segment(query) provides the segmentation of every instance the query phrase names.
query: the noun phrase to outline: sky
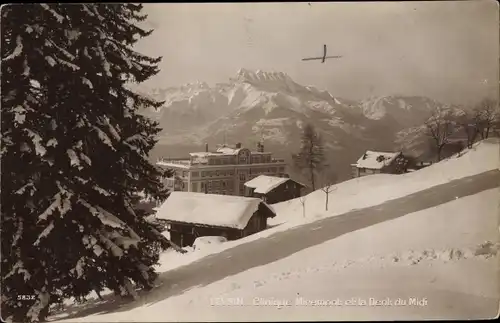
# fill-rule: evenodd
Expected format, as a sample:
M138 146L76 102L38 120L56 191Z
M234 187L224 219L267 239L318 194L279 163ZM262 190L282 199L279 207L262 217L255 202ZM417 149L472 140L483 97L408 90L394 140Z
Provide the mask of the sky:
M328 90L334 96L358 100L385 95L422 95L448 103L469 104L486 97L497 98L499 90L499 8L497 2L492 0L465 1L316 3L161 3L144 4L145 12L149 15L146 26L155 29L152 35L139 41L136 50L154 56L162 56L161 72L144 84L149 88L163 88L199 81L211 84L228 81L241 68L256 70L285 72L298 83ZM328 46L328 55L343 55L338 59L329 59L323 64L319 61L302 61L301 58L322 56L324 43Z

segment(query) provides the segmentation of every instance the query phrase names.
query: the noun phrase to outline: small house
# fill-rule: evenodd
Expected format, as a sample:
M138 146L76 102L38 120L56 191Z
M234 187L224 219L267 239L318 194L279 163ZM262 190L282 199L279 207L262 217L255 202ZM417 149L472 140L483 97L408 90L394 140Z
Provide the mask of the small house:
M267 203L272 204L296 198L301 196L301 190L306 187L302 184L289 178L261 175L249 181L244 184L245 188L245 195L249 197L255 197L260 198Z
M263 230L267 228L267 219L276 216L274 210L260 199L247 197L189 192L172 192L165 202L160 206L156 215L158 219L162 219L166 221L171 241L182 247L191 246L197 237L208 236L221 236L229 240L235 240Z
M352 172L352 177L359 177L374 174L378 174L382 173L389 174L400 174L406 172L406 167L408 162L401 152L386 152L366 151L358 160L356 164L351 164Z

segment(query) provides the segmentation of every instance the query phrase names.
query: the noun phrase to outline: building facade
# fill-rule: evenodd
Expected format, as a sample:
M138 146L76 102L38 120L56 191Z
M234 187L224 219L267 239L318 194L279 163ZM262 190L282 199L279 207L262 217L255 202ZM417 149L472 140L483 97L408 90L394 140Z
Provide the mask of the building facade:
M264 146L259 143L255 152L247 148L242 148L240 143L233 148L223 145L217 148L217 150L210 152L205 144L205 152L200 152L190 153L188 158L180 158L172 159L164 158L158 161L157 165L174 171L173 177L168 178L164 178L164 183L170 190L174 191L197 192L215 194L245 196L245 190L244 183L260 175L268 175L280 177L287 177L286 170L286 162L282 159L272 158L272 152L264 152Z

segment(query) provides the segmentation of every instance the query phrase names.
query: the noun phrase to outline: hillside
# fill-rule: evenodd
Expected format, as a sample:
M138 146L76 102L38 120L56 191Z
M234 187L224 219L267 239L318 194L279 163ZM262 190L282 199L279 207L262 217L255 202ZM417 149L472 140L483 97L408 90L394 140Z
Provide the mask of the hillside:
M319 190L308 195L305 219L298 199L273 205L278 214L274 227L246 238L221 244L210 250L191 251L183 255L167 251L162 257L159 271L164 272L153 295L145 294L136 302L118 310L82 308L76 305L74 309L88 311L88 316L70 318L66 312L54 317L72 322L140 320L157 321L242 321L251 317L255 320L326 319L364 319L389 320L414 319L452 319L489 318L497 314L499 298L497 265L500 246L498 235L498 189L496 182L455 197L455 188L475 181L479 177L486 179L498 176L500 142L494 138L476 144L473 148L429 167L406 175L372 175L338 184L331 196L329 212L324 212L324 193ZM392 199L397 210L412 204L417 210L389 219L346 232L334 232L352 222L356 225L368 217L379 217L387 211ZM336 301L326 306L296 305L297 299ZM420 198L431 199L433 206L427 207L407 198L418 191ZM299 251L279 253L294 244L301 244L310 239L316 242L310 246L299 247ZM242 301L246 306L221 306L222 299ZM243 260L254 264L244 270L233 271ZM215 271L221 279L206 281ZM424 191L430 188L445 189L443 193ZM254 299L268 301L267 305L255 305ZM393 304L397 299L406 300L406 305ZM370 208L364 214L352 210ZM386 304L370 304L370 298ZM261 257L272 259L267 262L258 262ZM320 241L319 234L331 234ZM218 273L228 269L230 274ZM441 201L443 195L452 196ZM293 305L285 305L286 299Z
M226 83L211 86L202 82L188 84L175 88L147 90L148 94L159 100L165 101L164 107L157 111L146 111L147 115L158 121L163 129L158 145L153 154L153 158L164 155L177 157L190 151L203 149L205 142L212 146L224 142L230 143L241 142L244 146L254 147L259 139L264 139L266 149L275 152L278 157L290 158L290 151L297 150L303 123L312 123L323 136L330 163L337 169L341 179L348 178L350 164L366 149L390 150L398 148L402 143L395 144L398 134L412 128L421 125L428 116L430 111L441 103L422 97L391 96L371 98L358 102L339 98L324 90L298 84L288 74L277 72L251 71L242 69Z

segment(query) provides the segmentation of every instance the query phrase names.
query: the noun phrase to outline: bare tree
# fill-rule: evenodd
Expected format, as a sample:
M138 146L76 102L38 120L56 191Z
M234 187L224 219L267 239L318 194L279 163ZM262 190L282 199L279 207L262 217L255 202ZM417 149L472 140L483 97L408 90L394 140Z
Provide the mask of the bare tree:
M300 151L296 154L292 154L292 158L294 162L294 166L301 171L307 171L313 192L315 189L315 175L325 167L324 163L325 159L324 152L324 147L322 139L320 135L311 124L306 124L303 129Z
M478 104L474 110L474 124L478 132L482 139L487 139L494 125L498 122L500 118L500 114L497 102L491 99L484 99Z
M454 133L456 126L456 119L452 114L451 110L438 107L439 108L434 109L429 119L425 123L427 129L427 133L430 137L437 154L437 161L441 161L441 154L443 149L449 142L449 137Z
M322 175L322 185L321 189L325 194L325 211L328 211L329 201L329 195L338 188L336 186L337 180L337 176L332 171Z
M306 212L305 214L306 210L305 207L306 199L306 195L303 195L299 197L299 202L300 202L302 206L302 211L304 219L306 214Z
M472 115L470 112L464 111L462 115L459 116L457 120L458 124L464 133L467 137L467 148L471 149L476 140L479 133L476 120L476 115Z

